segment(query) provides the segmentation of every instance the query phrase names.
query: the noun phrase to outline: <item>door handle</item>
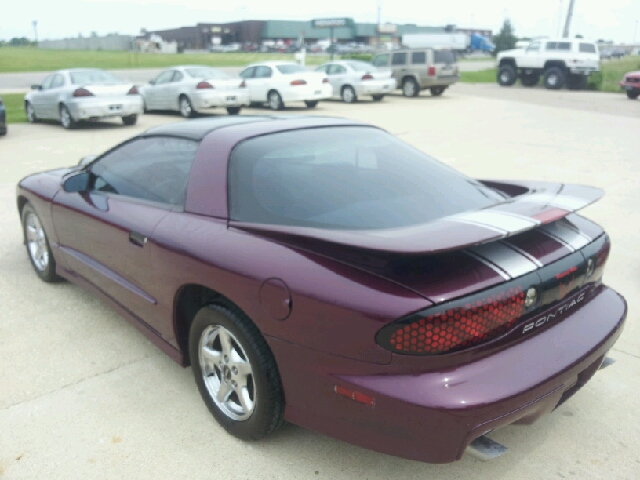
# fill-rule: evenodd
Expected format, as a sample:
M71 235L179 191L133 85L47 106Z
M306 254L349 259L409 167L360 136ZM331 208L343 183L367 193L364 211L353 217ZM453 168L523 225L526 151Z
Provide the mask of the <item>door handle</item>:
M147 243L147 237L139 233L134 231L130 231L129 236L129 242L137 246L142 247Z

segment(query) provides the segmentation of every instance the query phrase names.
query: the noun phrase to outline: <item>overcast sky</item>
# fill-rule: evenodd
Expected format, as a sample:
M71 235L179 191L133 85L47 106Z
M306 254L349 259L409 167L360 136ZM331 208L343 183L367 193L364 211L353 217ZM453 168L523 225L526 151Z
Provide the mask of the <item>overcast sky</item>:
M87 37L94 30L100 35L112 32L137 35L142 27L152 30L194 25L199 22L208 23L234 21L244 19L279 19L302 20L330 17L350 17L359 22L375 22L377 18L377 0L318 0L313 2L285 0L239 0L223 2L216 0L34 0L24 1L6 0L0 19L0 38L8 39L22 36L35 37L31 21L38 20L39 39L76 36L80 33ZM382 0L382 21L394 23L415 23L420 25L435 26L453 23L461 27L483 27L498 31L505 17L511 18L518 36L548 35L553 36L560 32L559 16L562 6L562 24L570 0L449 0L440 2L420 0ZM571 35L579 33L590 39L611 39L617 42L631 42L640 16L640 0L576 0ZM635 39L640 42L640 30Z

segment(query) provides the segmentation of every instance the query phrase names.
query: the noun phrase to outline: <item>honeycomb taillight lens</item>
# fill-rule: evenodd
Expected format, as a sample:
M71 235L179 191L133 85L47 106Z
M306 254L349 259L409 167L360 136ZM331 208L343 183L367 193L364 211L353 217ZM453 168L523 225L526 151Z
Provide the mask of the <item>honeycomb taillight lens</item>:
M379 344L395 353L414 355L436 355L455 351L475 346L502 335L512 328L528 309L525 306L525 289L521 286L514 286L507 289L489 294L485 297L475 296L453 302L448 308L434 307L426 310L420 315L413 315L409 318L395 322L381 329L376 338Z

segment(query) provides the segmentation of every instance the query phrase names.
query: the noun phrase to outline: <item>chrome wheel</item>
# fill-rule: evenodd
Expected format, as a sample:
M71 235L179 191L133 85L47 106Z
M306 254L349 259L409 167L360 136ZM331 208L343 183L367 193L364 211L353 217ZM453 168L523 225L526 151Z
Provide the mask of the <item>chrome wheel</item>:
M505 84L509 82L511 78L510 73L505 71L503 71L500 75L500 81Z
M553 74L547 77L547 84L552 87L558 86L557 85L559 80L557 75Z
M354 90L350 87L345 87L343 90L342 94L342 98L345 103L351 103L355 101L356 97Z
M183 117L188 118L192 116L193 112L192 106L188 98L186 97L182 97L180 101L180 112Z
M36 121L36 117L34 107L29 103L27 101L25 109L27 118L30 124L31 123L35 123Z
M403 95L407 97L411 97L415 96L416 92L416 85L414 81L412 80L408 80L404 82L403 87Z
M282 107L282 101L280 96L278 92L274 91L272 91L269 95L268 101L269 107L273 110L280 110Z
M65 106L61 106L60 109L60 121L62 125L65 129L70 129L73 123L73 120L68 110Z
M43 272L49 266L49 253L45 233L38 217L32 213L28 213L26 217L25 224L26 238L29 254L34 265L38 271Z
M206 389L214 402L221 412L231 419L239 421L246 420L252 415L256 405L256 389L253 370L248 357L239 341L230 331L219 325L214 325L206 327L201 335L198 348L200 368Z

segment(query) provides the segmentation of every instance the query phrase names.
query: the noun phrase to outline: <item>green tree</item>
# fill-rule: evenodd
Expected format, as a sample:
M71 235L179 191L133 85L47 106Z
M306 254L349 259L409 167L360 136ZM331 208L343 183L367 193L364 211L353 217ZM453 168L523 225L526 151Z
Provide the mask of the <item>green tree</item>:
M509 19L505 19L502 27L499 33L493 37L493 42L496 47L493 53L495 55L502 51L511 49L515 48L517 37L515 36L513 27Z

